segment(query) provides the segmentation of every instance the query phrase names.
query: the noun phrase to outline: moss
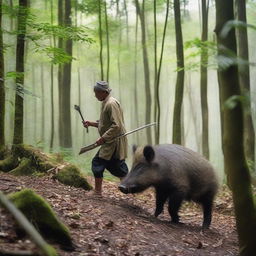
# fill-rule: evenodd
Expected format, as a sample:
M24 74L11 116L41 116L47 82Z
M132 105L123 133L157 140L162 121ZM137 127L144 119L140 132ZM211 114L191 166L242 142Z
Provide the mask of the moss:
M66 185L68 185L85 189L85 190L89 190L93 188L91 186L83 176L80 170L76 166L72 165L67 165L55 175L53 176L62 183Z
M30 175L35 172L35 169L31 166L31 162L32 162L30 159L26 158L22 158L20 163L16 168L9 172L11 174L16 176L29 175Z
M19 163L17 158L12 155L10 155L10 156L4 159L5 160L0 160L0 171L7 172L8 172L14 168L16 168L17 167Z
M72 246L72 243L70 233L68 229L58 218L54 212L51 207L42 197L38 195L30 189L25 189L15 193L10 194L9 197L10 199L15 205L27 218L40 232L44 237L55 241L63 245L68 246Z

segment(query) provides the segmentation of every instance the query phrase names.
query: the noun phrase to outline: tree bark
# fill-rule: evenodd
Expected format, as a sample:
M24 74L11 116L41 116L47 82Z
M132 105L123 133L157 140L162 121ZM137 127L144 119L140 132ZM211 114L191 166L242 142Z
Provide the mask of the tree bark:
M200 81L201 101L202 121L202 148L203 154L208 160L209 158L209 142L208 125L209 121L208 114L208 101L207 97L208 85L207 81L208 75L207 69L208 59L208 52L207 47L203 46L202 49L201 55L201 59L200 74L201 74ZM208 39L208 18L209 0L202 0L202 32L201 39L202 43L206 42Z
M155 141L156 139L156 144L159 144L160 140L160 119L161 115L160 102L159 88L160 84L160 79L161 71L163 56L164 48L166 33L168 19L169 13L169 0L167 0L166 7L166 11L164 27L162 40L160 56L159 65L157 69L156 80L156 114L155 119L158 125L157 124L156 131L156 136Z
M101 80L104 80L104 76L103 59L103 46L102 29L102 21L101 4L101 0L98 0L98 11L99 27L99 35L100 51L100 64L101 76Z
M17 71L16 81L15 108L14 127L14 131L13 144L23 144L23 118L24 110L23 97L24 91L23 93L24 81L24 60L25 46L26 24L28 12L28 0L19 0L19 7L17 20L18 24L18 30L16 50L16 73Z
M151 95L150 76L149 66L147 48L146 32L145 19L144 6L145 0L143 0L142 7L143 8L141 8L138 0L135 0L135 2L136 10L140 19L141 28L142 40L143 59L144 67L144 73L146 101L146 117L145 119L146 123L150 123L151 119L151 106L152 102ZM147 129L147 142L148 144L152 144L152 140L151 129Z
M236 100L236 104L233 108L223 105L231 97L235 95L241 96L241 92L239 82L238 65L232 65L225 69L219 69L220 94L223 111L223 142L224 159L231 188L233 197L240 251L240 256L250 256L255 254L256 248L256 211L253 200L250 177L249 170L246 161L243 144L243 112L241 100ZM224 55L227 59L229 56L227 50L236 54L237 50L235 33L235 29L233 29L224 37L220 35L222 29L226 22L234 19L234 15L233 0L228 0L224 1L220 0L216 0L216 26L215 31L217 35L218 55Z
M4 57L3 40L3 36L1 28L2 28L2 0L0 0L0 152L3 148L5 144L5 91L4 74Z
M181 144L182 142L182 127L181 123L182 123L181 119L182 115L181 115L183 99L184 83L184 74L185 76L184 67L184 61L183 42L183 38L181 25L180 8L180 1L178 0L174 0L174 12L175 22L176 40L176 44L177 66L177 70L178 68L177 75L176 85L175 96L175 101L173 119L173 143L177 144Z
M106 77L106 81L110 82L109 81L109 68L110 64L109 66L110 60L110 54L109 37L109 31L108 18L107 7L107 3L105 0L104 4L105 20L106 34L106 38L107 54L107 64Z
M250 69L249 64L239 64L239 77L242 93L245 97L249 97L249 105L244 110L244 145L246 158L250 163L254 163L255 159L255 133L253 125L251 106L251 100L250 93L251 95L250 82ZM238 57L249 63L248 37L247 32L247 28L238 28L237 31L238 53ZM247 23L246 10L246 1L240 1L236 0L236 15L237 20Z
M64 148L72 148L71 125L70 101L71 79L71 62L60 65L62 66L58 68L60 68L59 87L59 126L60 142L60 146ZM65 0L60 2L59 11L59 23L62 17L61 24L67 27L72 25L71 20L71 0ZM62 47L69 56L72 56L72 39L64 39L59 42ZM62 11L61 9L64 7ZM64 14L63 12L64 9Z

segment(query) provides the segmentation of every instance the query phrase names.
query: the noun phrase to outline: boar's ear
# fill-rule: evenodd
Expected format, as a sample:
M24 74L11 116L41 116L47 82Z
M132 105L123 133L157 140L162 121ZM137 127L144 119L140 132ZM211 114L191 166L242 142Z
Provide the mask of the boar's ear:
M147 161L148 162L152 162L155 156L155 153L153 147L149 145L147 145L146 147L145 145L143 152L144 156Z
M138 147L135 143L134 145L133 143L132 148L133 153L135 153L136 149L137 150Z

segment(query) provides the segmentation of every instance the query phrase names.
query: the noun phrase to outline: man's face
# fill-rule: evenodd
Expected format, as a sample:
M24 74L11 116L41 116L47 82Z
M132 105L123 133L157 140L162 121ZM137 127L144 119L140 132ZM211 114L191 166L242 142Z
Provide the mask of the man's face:
M105 99L108 95L109 94L105 91L101 90L94 90L95 96L99 101L101 101L105 100Z

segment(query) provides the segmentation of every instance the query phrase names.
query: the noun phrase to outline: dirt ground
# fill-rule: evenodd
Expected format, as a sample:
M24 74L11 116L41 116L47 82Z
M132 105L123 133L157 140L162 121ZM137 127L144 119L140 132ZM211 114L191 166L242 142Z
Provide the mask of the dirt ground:
M230 192L226 189L222 190L216 199L211 227L208 231L201 232L202 215L201 208L191 203L185 203L180 212L182 224L177 225L171 224L167 209L156 220L153 216L155 200L153 191L149 190L139 195L125 195L117 190L117 183L104 181L104 193L101 199L84 190L66 186L59 183L48 177L41 178L29 177L16 177L6 174L0 174L0 190L6 193L18 191L24 188L30 188L45 198L51 205L59 217L70 229L75 247L75 251L65 251L55 244L53 245L61 256L86 256L107 255L162 256L166 255L175 256L229 256L238 254L238 244ZM14 220L4 209L0 208L0 251L37 251L33 243L27 238L19 239L14 231ZM88 180L92 183L90 176Z

